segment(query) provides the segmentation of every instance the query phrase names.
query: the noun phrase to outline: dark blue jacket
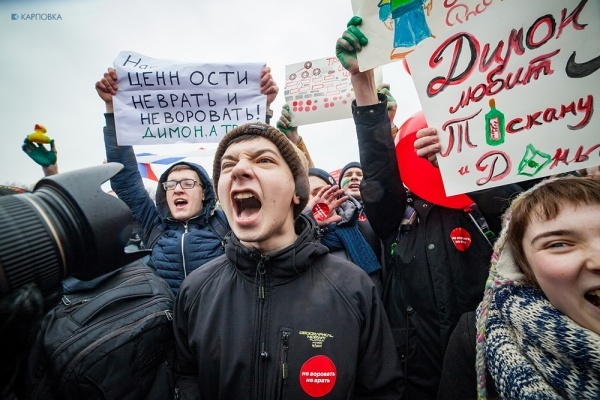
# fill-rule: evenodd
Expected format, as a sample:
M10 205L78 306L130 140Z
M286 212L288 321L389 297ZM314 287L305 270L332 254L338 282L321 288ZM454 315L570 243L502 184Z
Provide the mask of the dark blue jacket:
M219 214L220 219L226 223L226 218L222 210L214 210L216 197L210 177L200 165L187 162L176 163L161 175L156 192L156 206L146 190L137 166L137 161L132 146L117 146L114 114L105 114L106 125L103 131L108 162L118 162L124 164L124 169L111 179L111 186L118 196L122 200L130 207L134 219L141 227L142 242L152 245L156 234L162 232L161 236L153 247L150 262L160 277L166 280L176 294L184 278L192 271L209 261L223 254L221 239L209 226L209 218L218 218L212 213ZM162 183L174 166L181 164L187 165L197 172L205 187L204 205L200 213L186 222L176 220L171 217Z

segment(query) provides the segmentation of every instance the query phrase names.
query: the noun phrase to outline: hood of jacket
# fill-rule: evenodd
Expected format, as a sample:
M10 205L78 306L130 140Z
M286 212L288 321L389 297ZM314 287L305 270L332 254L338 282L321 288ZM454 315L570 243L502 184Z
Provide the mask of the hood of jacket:
M329 253L328 248L320 243L319 236L319 229L315 221L301 213L295 222L295 230L298 235L297 240L291 245L271 254L263 255L256 249L247 247L242 244L233 232L225 246L225 253L228 259L246 276L253 277L257 275L260 265L264 266L265 270L273 280L283 280L291 278L304 272L309 268L314 258Z
M168 175L175 166L180 165L185 165L189 167L197 173L204 186L204 196L203 207L199 214L192 218L198 218L201 220L208 220L208 217L211 215L216 204L216 194L209 176L204 168L198 164L187 162L177 162L171 166L161 175L157 185L156 198L156 205L163 220L171 216L169 208L166 199L166 192L161 184L167 180Z

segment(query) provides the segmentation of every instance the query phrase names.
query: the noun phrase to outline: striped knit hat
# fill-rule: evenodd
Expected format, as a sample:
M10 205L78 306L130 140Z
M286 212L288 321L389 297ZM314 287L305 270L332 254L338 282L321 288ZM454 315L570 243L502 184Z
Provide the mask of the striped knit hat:
M248 136L249 139L256 137L262 137L272 142L279 150L291 171L294 178L296 195L300 198L300 203L294 206L294 219L302 212L308 201L309 195L309 184L307 171L302 162L294 144L281 132L277 129L267 124L256 122L239 126L227 133L220 142L215 154L213 164L213 182L218 199L218 186L221 170L221 158L233 140L243 136Z

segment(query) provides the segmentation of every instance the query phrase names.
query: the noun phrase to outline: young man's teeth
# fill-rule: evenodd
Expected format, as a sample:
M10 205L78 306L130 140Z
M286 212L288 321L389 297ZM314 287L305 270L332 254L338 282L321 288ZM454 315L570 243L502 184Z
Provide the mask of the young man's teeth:
M249 198L254 196L250 193L237 193L234 198L237 200L241 200Z

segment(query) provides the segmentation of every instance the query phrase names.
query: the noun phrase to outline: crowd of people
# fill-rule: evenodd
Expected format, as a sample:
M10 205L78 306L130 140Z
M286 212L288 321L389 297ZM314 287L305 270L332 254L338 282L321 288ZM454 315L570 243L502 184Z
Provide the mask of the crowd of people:
M123 163L124 169L111 180L112 190L131 209L141 247L152 250L144 262L168 284L176 297L173 313L172 399L297 399L311 397L350 399L600 398L600 173L598 167L576 172L577 176L557 177L467 193L472 202L468 209L450 208L414 194L401 177L423 171L399 171L395 142L396 102L387 85L376 87L373 70L359 71L357 55L369 42L360 29L361 19L354 16L336 44L336 56L350 75L355 97L352 107L360 160L349 160L336 178L317 165L293 124L289 107L284 106L274 127L268 121L240 125L223 136L215 153L212 176L198 164L178 161L160 175L154 200L144 187L132 146L118 146L112 98L118 91L116 71L110 67L95 87L106 108L104 135L107 161ZM56 151L26 140L22 150L49 175L58 173ZM435 129L425 126L417 132L414 146L419 157L433 161L440 148ZM263 68L260 88L269 109L279 91L268 67ZM17 387L13 392L28 397L27 388ZM469 239L466 244L452 240L458 234Z

